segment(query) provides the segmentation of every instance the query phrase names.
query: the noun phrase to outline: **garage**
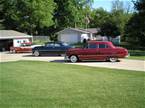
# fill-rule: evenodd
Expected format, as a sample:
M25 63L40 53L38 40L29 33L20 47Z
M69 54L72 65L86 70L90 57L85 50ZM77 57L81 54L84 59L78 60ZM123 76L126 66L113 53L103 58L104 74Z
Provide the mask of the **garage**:
M74 28L65 28L65 29L58 32L56 34L58 37L58 41L60 41L72 44L74 43L83 42L83 40L89 40L87 39L93 40L97 38L95 38L97 33L98 33L100 29L98 28L90 28L86 29Z
M0 40L0 51L2 51L9 50L10 46L13 46L13 40L11 39L3 39L5 40Z
M33 37L24 33L19 32L12 30L0 30L0 51L9 51L11 46L15 47L19 46L23 43L28 42L32 42L33 38L32 40Z

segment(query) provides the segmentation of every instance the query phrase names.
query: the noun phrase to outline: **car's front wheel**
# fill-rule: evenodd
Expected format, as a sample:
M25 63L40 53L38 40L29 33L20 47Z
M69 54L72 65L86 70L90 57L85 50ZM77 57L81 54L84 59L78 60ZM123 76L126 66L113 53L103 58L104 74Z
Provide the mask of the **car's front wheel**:
M114 57L110 57L109 60L111 62L117 62L118 60L118 58Z
M40 55L39 51L35 50L33 54L35 55L33 56L37 56L36 57Z
M78 57L76 55L72 55L71 57L70 55L70 60L73 64L74 63L78 61Z

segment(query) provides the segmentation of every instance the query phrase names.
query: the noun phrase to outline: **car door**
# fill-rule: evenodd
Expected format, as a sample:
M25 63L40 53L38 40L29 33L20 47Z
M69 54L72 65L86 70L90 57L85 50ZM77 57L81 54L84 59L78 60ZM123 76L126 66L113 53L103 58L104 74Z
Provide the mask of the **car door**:
M32 50L31 46L29 45L25 45L21 47L22 52L31 52Z
M79 53L79 58L83 60L96 60L97 58L98 49L98 45L95 43L89 43L87 47L88 48L83 48L79 51L80 55Z
M41 53L46 54L44 55L49 55L54 54L54 52L55 48L54 50L55 46L54 43L48 43L42 48L41 49Z
M54 54L58 55L62 53L62 47L60 43L55 43L54 46L55 46L54 49Z
M108 59L106 58L110 56L112 52L111 51L111 47L108 45L104 43L100 43L102 44L99 44L99 48L98 53L99 59L104 60Z

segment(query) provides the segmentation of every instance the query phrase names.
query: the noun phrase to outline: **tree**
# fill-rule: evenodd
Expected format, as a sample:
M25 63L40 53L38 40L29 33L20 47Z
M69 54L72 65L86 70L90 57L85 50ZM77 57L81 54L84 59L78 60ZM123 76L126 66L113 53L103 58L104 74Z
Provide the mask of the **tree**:
M91 3L94 1L91 0L55 0L53 1L57 4L57 8L55 9L55 13L54 17L55 25L56 28L61 29L68 27L84 27L85 23L86 12L87 14L86 10L90 10L90 8L89 8Z
M3 7L4 7L3 3L4 5L4 0L1 0L0 3L0 30L5 28L3 24L4 19L3 15L4 17Z
M108 21L103 24L102 24L101 28L100 33L102 36L107 36L108 38L109 41L110 39L110 37L115 38L115 37L120 35L120 31L118 25L117 27L116 23L111 20L109 21L108 19Z
M110 13L103 9L104 8L100 8L98 9L94 9L91 13L91 18L90 27L91 27L95 28L100 27L107 21L108 21L109 18L110 20Z
M119 30L121 34L122 37L124 34L124 28L126 24L132 15L132 13L127 12L130 10L125 10L126 8L124 6L124 2L119 0L116 0L112 2L112 5L111 18L116 24L119 28Z
M126 26L125 31L127 39L127 41L131 43L136 45L145 46L145 19L144 21L145 17L145 0L139 0L135 2L134 1L135 7L135 9L138 11L134 13L134 14L129 21Z
M4 23L8 30L9 29L15 29L20 31L27 32L30 34L35 34L37 33L39 28L48 27L52 25L53 23L53 19L52 21L53 15L53 11L55 7L53 0L5 0L4 3L3 11L4 13L4 19L5 19Z

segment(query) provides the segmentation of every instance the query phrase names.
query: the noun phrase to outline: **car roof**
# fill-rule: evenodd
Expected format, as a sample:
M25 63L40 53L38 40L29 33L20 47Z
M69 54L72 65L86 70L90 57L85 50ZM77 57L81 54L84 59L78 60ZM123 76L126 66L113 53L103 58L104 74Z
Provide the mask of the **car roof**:
M90 40L92 41L88 41L88 43L92 43L103 44L107 43L108 44L112 44L112 42L108 41L98 41Z
M47 42L45 44L57 43L60 44L63 42Z

